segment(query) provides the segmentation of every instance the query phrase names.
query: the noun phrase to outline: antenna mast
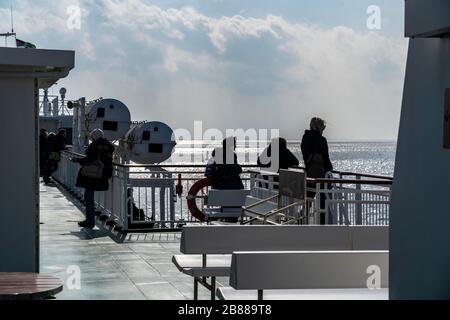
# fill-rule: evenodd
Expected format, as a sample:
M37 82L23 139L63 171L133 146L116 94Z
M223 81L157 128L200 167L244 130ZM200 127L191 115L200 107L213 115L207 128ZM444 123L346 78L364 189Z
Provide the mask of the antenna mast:
M0 37L4 37L5 39L5 46L6 48L8 44L7 41L8 37L12 37L16 38L16 33L14 31L13 11L13 9L12 4L10 8L11 22L11 32L1 33L0 32Z
M13 10L12 3L10 7L11 17L11 33L14 34L14 21L13 14Z

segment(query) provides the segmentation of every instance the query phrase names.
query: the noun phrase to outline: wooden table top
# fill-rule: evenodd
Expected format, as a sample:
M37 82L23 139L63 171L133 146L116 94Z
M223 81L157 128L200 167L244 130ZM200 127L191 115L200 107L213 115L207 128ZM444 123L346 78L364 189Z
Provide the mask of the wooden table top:
M0 272L0 300L16 300L14 299L28 300L45 299L53 296L62 291L63 287L63 281L57 278L52 276L33 273L7 273Z

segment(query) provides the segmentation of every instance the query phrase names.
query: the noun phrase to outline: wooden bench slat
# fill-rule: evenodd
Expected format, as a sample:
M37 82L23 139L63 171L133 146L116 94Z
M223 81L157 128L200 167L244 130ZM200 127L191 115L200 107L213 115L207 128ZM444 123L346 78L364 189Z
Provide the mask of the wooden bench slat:
M44 299L54 295L62 291L63 283L60 279L52 276L33 273L21 273L13 272L9 273L5 272L0 274L0 299Z

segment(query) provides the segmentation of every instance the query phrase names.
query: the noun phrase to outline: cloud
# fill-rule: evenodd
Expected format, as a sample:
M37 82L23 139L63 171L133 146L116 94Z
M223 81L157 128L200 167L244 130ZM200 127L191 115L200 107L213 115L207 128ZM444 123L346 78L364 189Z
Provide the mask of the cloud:
M60 1L56 6L53 1L44 0L37 6L32 1L20 0L17 4L17 24L22 34L48 47L77 49L77 69L66 82L74 94L95 98L108 95L123 99L130 107L135 118L166 121L174 127L190 127L194 120L204 120L205 126L223 128L279 128L291 138L298 138L311 115L321 115L329 120L329 134L333 138L395 138L398 125L407 41L368 31L357 31L347 27L324 28L319 25L293 22L269 13L264 17L224 16L208 16L191 7L165 8L143 0L100 0L95 2L80 0L79 4L83 10L82 29L78 31L68 30L65 23L67 18L66 8L74 1ZM1 16L7 9L0 9Z

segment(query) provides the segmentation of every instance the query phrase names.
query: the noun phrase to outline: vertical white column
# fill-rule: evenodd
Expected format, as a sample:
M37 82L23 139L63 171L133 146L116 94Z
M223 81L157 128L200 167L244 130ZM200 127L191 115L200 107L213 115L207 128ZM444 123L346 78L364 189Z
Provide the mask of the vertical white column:
M0 74L0 134L3 138L1 143L2 153L0 160L0 246L0 272L14 271L19 272L35 272L39 270L38 260L39 256L38 243L39 231L39 208L38 161L38 156L37 152L38 144L37 128L38 102L36 98L38 94L36 81L31 78L3 78Z
M450 299L450 179L450 149L444 148L444 109L446 88L450 88L450 38L418 38L409 40L410 42L399 135L390 219L390 299Z

